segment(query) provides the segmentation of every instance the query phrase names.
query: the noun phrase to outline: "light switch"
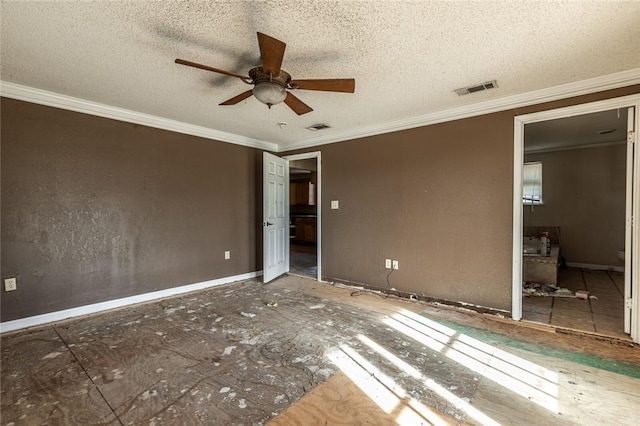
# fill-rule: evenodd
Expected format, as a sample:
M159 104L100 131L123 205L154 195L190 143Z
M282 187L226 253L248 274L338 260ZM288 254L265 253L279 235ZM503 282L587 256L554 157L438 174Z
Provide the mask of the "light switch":
M331 203L331 209L339 209L339 201L337 200L332 200Z

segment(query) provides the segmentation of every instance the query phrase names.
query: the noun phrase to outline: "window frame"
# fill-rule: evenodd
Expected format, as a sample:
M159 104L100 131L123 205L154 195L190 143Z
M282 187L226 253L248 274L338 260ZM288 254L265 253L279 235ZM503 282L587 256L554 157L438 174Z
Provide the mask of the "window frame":
M543 171L542 162L538 161L529 162L523 163L522 180L522 204L528 206L544 205L543 190ZM528 173L527 170L532 168L534 167L537 169L532 173ZM526 181L531 178L529 176L533 174L530 181Z

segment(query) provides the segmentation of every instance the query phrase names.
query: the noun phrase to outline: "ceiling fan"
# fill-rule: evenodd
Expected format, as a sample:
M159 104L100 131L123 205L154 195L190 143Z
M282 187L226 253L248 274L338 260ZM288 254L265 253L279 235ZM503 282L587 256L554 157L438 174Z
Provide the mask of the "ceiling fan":
M257 33L262 65L249 70L249 76L242 75L181 59L175 59L176 63L218 73L238 78L247 84L253 85L253 88L218 105L234 105L253 95L261 102L270 107L284 101L296 114L301 115L314 110L287 90L311 90L337 92L353 93L355 89L355 79L318 79L292 80L291 76L281 68L284 52L286 47L285 43L262 33Z

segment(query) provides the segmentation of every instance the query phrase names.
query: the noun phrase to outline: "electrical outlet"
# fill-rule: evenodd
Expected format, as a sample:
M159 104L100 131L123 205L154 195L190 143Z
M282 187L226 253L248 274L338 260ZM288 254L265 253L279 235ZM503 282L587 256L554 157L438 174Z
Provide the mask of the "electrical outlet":
M5 287L5 291L12 291L17 290L17 283L16 278L8 278L4 280Z
M391 259L385 259L385 268L387 269L391 269L392 267L392 263Z
M229 260L230 258L230 251L225 251L224 256L225 260Z
M331 209L339 209L339 201L337 200L332 200L331 203Z
M394 270L398 270L399 268L399 261L397 260L393 260L392 262L392 266Z

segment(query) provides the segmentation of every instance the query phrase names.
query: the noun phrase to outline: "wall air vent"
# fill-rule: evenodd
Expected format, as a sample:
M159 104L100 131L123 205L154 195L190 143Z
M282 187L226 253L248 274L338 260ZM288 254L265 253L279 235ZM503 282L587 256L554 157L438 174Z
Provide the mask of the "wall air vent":
M454 92L460 96L469 94L490 89L497 88L498 86L496 80L492 80L487 82L454 90Z
M326 129L331 127L326 124L322 123L318 123L320 124L315 124L306 128L311 131L316 131Z

